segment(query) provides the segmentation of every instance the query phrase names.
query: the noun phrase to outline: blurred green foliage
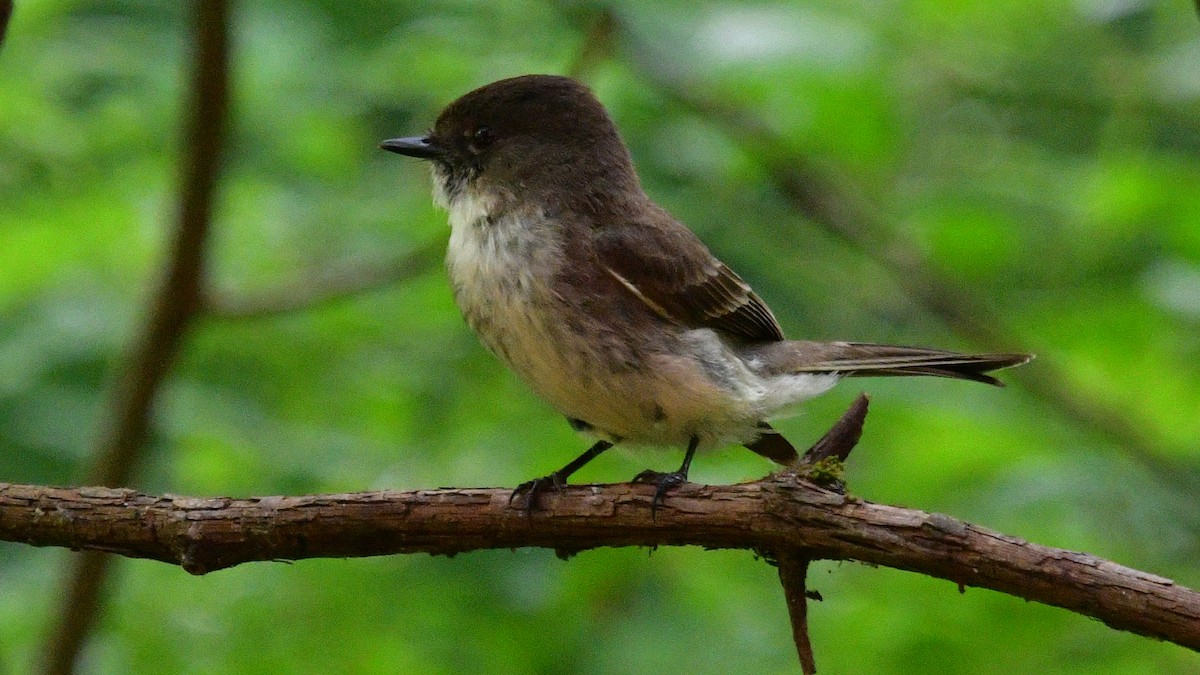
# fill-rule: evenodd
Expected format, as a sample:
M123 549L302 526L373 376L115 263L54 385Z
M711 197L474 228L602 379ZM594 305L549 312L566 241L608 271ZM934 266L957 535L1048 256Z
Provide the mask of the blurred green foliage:
M865 438L846 468L851 490L868 499L945 512L1049 545L1083 550L1199 586L1195 481L1200 453L1200 25L1186 3L1148 0L804 2L614 2L621 29L586 74L623 129L649 193L691 226L766 297L792 336L973 347L900 288L895 273L798 214L767 182L762 165L722 128L655 88L647 68L765 121L795 153L837 170L847 191L874 205L891 231L927 256L927 265L999 312L1005 329L1064 375L1071 395L1117 408L1180 474L1167 481L1124 447L1026 390L1015 372L1006 391L942 381L851 381L779 426L799 444L817 437L861 388L875 396ZM795 657L776 573L748 552L594 550L562 563L546 550L248 565L197 579L162 564L126 560L112 585L111 603L83 658L83 672L259 673L292 672L795 672ZM76 484L104 414L104 391L156 281L175 206L184 79L190 49L187 7L144 0L18 1L0 66L0 481ZM379 139L423 131L449 99L490 80L527 72L568 72L588 47L585 29L598 6L521 0L354 3L310 1L240 3L236 9L234 115L214 237L213 285L232 298L389 260L446 240L445 216L432 208L423 167L376 150ZM159 404L152 449L137 486L151 492L240 495L514 484L562 465L585 443L476 344L456 312L440 267L413 278L300 312L199 323ZM810 610L819 667L830 673L1185 673L1200 668L1194 653L1113 630L1067 612L897 571L822 562L809 582L826 598ZM68 553L0 544L0 673L32 670ZM749 452L733 449L698 459L692 479L708 483L756 478L772 468ZM579 481L623 481L645 467L674 468L677 452L611 455L586 467Z

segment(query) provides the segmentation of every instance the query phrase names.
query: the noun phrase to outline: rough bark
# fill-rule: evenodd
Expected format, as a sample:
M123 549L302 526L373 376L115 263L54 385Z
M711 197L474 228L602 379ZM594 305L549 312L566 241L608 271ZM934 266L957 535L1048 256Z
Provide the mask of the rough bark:
M543 498L542 507L527 520L520 509L509 506L507 489L451 489L238 499L158 496L104 488L67 489L0 483L0 540L101 551L177 564L193 574L201 574L251 561L362 556L422 552L445 556L480 549L547 547L566 554L603 546L691 545L754 550L766 554L801 551L809 558L856 560L925 574L968 586L984 587L1078 612L1115 627L1200 650L1200 594L1172 581L1085 554L1033 544L943 515L873 503L823 489L785 473L750 483L728 486L685 485L670 494L652 521L649 511L652 485L572 486Z

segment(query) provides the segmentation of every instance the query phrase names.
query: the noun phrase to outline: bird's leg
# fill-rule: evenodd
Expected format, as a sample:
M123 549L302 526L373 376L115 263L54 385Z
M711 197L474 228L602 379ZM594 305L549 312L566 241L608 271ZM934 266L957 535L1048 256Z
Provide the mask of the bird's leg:
M606 450L614 444L605 440L599 440L583 453L565 466L547 476L531 480L518 485L510 495L509 504L521 493L528 493L524 509L526 516L530 517L535 506L540 493L547 489L558 491L565 485L568 478L583 466Z
M653 520L658 506L662 500L667 490L687 482L689 468L699 443L699 438L692 435L680 469L674 472L659 472L651 470L645 470L634 477L633 482L652 483L656 485L656 490L651 503L651 514Z

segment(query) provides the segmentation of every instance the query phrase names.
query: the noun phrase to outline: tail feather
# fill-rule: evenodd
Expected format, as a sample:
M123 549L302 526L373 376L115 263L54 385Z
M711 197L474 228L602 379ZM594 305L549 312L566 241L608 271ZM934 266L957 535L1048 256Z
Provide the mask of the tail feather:
M793 445L768 423L764 421L759 423L760 436L753 441L745 444L746 448L781 465L790 465L799 459L799 455Z
M1003 387L1002 382L987 374L993 371L1023 364L1032 359L1033 355L1016 353L996 353L966 354L934 349L865 343L792 341L761 346L755 355L767 372L780 373L786 372L837 373L854 377L883 376L931 376L970 380Z

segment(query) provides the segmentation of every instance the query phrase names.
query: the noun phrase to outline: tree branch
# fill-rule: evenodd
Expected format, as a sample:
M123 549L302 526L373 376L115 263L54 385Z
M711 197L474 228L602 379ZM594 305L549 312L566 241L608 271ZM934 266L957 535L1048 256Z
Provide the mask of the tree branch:
M229 7L225 0L205 0L194 3L195 55L186 109L192 112L185 131L177 226L166 269L136 342L111 393L108 422L97 441L89 482L104 485L128 484L143 451L156 397L182 346L184 336L192 324L202 303L207 242L228 106ZM54 674L72 673L75 659L101 608L101 595L108 568L107 559L93 552L74 559L58 611L44 646L43 672Z
M541 507L528 520L521 509L510 507L508 489L450 489L237 499L146 495L127 489L90 488L70 489L0 483L0 539L38 545L109 552L173 563L196 575L252 561L417 553L448 555L476 550L539 547L576 551L605 546L691 545L775 552L803 551L811 559L854 560L911 571L1069 609L1118 628L1200 650L1200 594L1165 579L1085 554L1037 545L940 514L872 503L820 488L785 472L756 482L727 486L684 485L669 495L653 520L649 509L654 487L637 484L573 486L545 495Z

